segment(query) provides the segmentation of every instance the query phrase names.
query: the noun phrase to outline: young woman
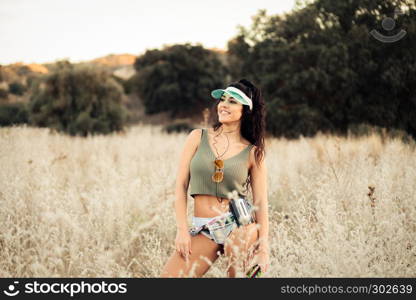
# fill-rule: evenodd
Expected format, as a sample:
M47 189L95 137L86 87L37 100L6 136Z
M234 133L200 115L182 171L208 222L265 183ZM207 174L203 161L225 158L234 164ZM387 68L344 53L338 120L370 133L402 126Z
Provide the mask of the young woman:
M202 277L221 253L228 257L227 276L236 277L239 272L244 272L256 262L265 273L269 266L268 230L269 232L267 188L267 171L265 163L264 135L265 129L265 115L264 102L260 90L247 80L243 79L230 85L225 89L213 90L211 94L215 100L215 122L212 128L195 129L189 133L181 157L176 181L175 204L177 231L175 242L175 249L162 270L161 277ZM228 193L236 190L240 197L246 198L250 184L252 190L255 221L245 225L237 226L230 211ZM222 219L226 225L220 232L223 239L207 230L196 232L187 227L187 190L190 183L190 194L194 199L193 229L198 228L214 219Z

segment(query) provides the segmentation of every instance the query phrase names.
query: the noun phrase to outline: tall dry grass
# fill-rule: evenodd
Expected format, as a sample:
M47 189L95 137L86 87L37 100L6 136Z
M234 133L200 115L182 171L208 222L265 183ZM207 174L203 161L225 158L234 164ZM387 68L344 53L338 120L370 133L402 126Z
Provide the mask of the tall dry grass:
M45 129L25 127L0 128L0 277L158 277L165 262L173 250L175 223L173 206L176 169L186 134L163 134L160 127L138 126L130 128L124 135L98 136L84 139L60 135ZM314 138L304 138L297 141L274 139L267 141L268 190L270 211L270 233L271 267L266 277L416 277L416 272L416 195L416 158L415 147L404 144L398 139L382 139L375 135L363 138L337 138L321 135ZM205 277L225 277L226 258L221 257L211 267ZM192 198L189 198L189 225L193 210Z

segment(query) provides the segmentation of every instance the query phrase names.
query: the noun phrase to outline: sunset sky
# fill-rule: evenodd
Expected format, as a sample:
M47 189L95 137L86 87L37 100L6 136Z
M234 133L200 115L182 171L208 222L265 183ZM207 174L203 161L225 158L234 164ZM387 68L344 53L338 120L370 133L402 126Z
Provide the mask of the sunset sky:
M200 1L196 0L153 0L149 1L115 0L0 0L0 64L7 64L15 62L34 63L52 62L59 59L68 59L74 62L91 59L106 55L127 53L138 55L151 48L161 48L164 44L183 43L201 43L206 47L226 48L226 42L237 33L237 25L251 25L251 16L255 15L259 9L266 9L269 14L288 12L294 8L295 0L257 0L253 1L221 0Z

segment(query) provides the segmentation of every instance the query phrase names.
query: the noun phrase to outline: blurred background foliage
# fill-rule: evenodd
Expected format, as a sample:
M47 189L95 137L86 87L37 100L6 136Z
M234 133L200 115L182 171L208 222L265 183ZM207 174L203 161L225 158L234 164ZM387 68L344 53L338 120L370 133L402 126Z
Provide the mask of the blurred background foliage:
M34 89L29 106L29 119L30 123L41 127L48 127L74 135L78 135L85 136L89 133L101 133L105 134L114 131L122 131L127 112L121 104L121 100L123 93L122 86L115 81L108 73L88 67L78 67L74 66L68 62L62 62L57 70L48 75L44 80L38 82Z
M184 117L194 114L201 114L201 110L213 104L207 101L211 90L225 85L226 68L219 58L214 52L203 48L201 45L193 46L189 44L182 45L174 45L161 50L149 50L142 56L137 58L134 65L137 73L135 83L136 90L139 97L143 99L146 114L152 114L160 112L169 112L171 118Z
M250 28L241 28L238 36L229 42L229 55L233 57L230 69L234 71L233 77L251 77L262 87L267 101L268 129L273 135L295 137L301 134L308 136L314 134L318 131L346 134L348 129L355 124L365 123L381 127L401 129L416 138L416 67L414 52L416 48L416 19L415 2L409 1L360 0L340 1L318 0L285 16L268 16L263 10L256 16ZM381 23L386 16L392 17L396 7L403 9L404 14L397 16L396 21L407 33L403 39L393 43L383 43L373 38L369 33L373 28L382 32Z
M165 123L167 131L188 131L197 123L206 121L203 111L213 103L209 93L212 89L224 87L232 81L245 77L262 88L267 110L267 130L270 135L291 138L315 135L318 131L343 135L349 132L361 133L369 126L384 128L393 132L402 132L416 139L416 61L416 3L409 0L359 0L339 1L317 0L313 1L299 1L294 11L281 15L269 15L263 10L258 11L249 27L239 26L237 35L229 39L227 51L205 48L201 45L179 44L149 50L137 57L125 55L121 58L114 55L81 64L74 64L64 61L37 66L12 65L0 67L0 126L7 126L22 123L50 127L72 134L107 133L120 130L127 124L142 122ZM382 43L369 34L374 29L385 35L392 35L403 29L406 33L405 37L395 43ZM381 25L386 16L395 19L396 27L388 33ZM394 16L395 9L400 9L402 13Z

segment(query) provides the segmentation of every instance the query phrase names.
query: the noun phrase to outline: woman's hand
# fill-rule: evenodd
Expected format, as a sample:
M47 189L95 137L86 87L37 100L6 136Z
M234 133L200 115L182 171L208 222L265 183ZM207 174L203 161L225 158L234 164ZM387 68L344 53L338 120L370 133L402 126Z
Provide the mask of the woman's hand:
M175 241L175 247L177 252L188 261L188 256L192 253L191 246L191 236L187 229L178 229Z
M257 261L263 273L267 272L267 271L269 267L270 258L269 255L269 250L267 249L257 249L256 251Z

